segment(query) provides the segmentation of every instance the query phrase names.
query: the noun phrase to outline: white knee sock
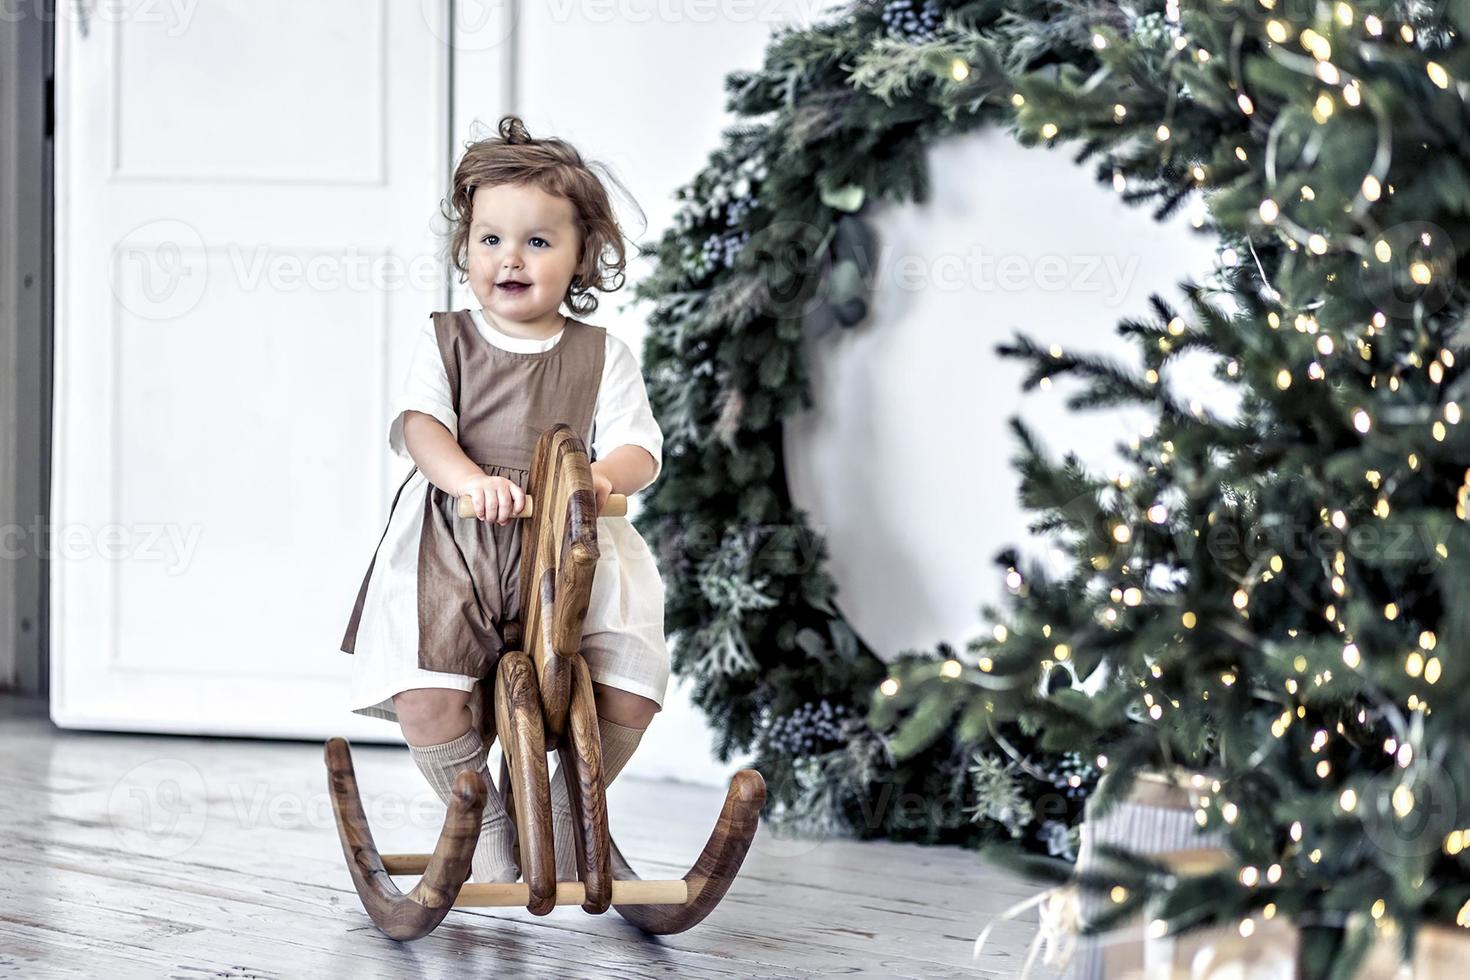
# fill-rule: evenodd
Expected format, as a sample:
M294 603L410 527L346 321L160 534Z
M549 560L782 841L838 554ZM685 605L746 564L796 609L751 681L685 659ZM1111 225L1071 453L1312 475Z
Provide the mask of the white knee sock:
M551 795L554 838L558 881L578 881L576 852L577 848L565 779L558 764L557 771L551 776ZM644 730L626 727L599 717L604 785L610 785L631 757L644 734Z
M475 882L515 882L520 874L514 858L515 829L489 775L487 763L488 754L478 731L473 728L455 739L441 744L410 747L413 760L446 806L451 802L453 781L462 769L477 770L485 780L488 788L486 804L483 811L481 833L472 858L471 880Z

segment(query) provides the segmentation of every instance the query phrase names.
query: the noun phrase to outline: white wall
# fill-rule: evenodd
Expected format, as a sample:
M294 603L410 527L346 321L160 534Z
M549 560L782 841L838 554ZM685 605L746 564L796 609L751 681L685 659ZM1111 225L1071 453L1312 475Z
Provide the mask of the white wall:
M1004 594L1003 573L991 560L1007 544L1039 555L1043 543L1027 539L1028 516L1020 506L1009 417L1019 414L1056 454L1069 449L1105 472L1116 464L1115 444L1139 430L1147 417L1139 410L1076 414L1064 408L1071 382L1022 396L1023 363L998 359L993 348L1019 331L1068 349L1101 351L1136 365L1136 353L1113 332L1120 318L1148 316L1147 297L1155 292L1182 309L1178 281L1213 269L1213 239L1193 231L1182 212L1164 226L1094 181L1092 167L1072 164L1074 147L1025 148L999 128L949 140L930 151L933 197L925 205L885 206L873 216L880 261L872 321L853 331L835 330L807 346L817 407L787 425L787 458L794 500L809 512L831 549L829 569L839 587L837 605L883 658L947 641L959 648L993 624L981 621L979 605ZM1199 370L1191 370L1186 383L1214 408L1228 402Z

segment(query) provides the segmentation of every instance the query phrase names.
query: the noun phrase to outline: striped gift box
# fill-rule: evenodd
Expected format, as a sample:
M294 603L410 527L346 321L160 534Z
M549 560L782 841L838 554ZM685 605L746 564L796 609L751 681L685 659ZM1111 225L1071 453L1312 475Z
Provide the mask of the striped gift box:
M1203 787L1202 777L1178 771L1166 773L1145 772L1138 775L1127 797L1102 814L1089 802L1084 818L1076 868L1079 873L1098 869L1097 849L1102 845L1124 848L1136 854L1159 857L1168 853L1195 866L1216 864L1224 856L1219 831L1201 832L1194 815L1194 799ZM1071 971L1076 980L1093 980L1143 977L1145 925L1140 915L1101 935L1080 938ZM1080 897L1080 919L1084 926L1106 907L1108 896L1084 890Z

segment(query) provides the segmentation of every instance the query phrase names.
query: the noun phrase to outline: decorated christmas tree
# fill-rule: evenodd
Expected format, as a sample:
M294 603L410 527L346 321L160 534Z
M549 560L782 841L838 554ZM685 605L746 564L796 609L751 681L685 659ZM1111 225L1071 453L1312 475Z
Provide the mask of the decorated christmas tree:
M1102 803L1145 767L1198 773L1197 822L1226 836L1233 865L1208 879L1175 878L1141 862L1123 903L1148 899L1164 927L1287 916L1308 927L1309 963L1346 965L1382 923L1470 922L1470 878L1461 865L1470 830L1465 664L1467 603L1455 598L1470 551L1464 513L1470 451L1462 423L1465 295L1458 272L1470 213L1464 32L1470 5L1248 0L1119 4L856 2L821 25L777 34L759 71L730 76L729 107L743 118L692 183L641 295L656 301L646 353L655 407L669 437L666 470L639 522L672 575L667 618L679 668L723 737L722 752L752 748L779 804L861 832L935 840L1011 840L1064 858L1079 806L1044 819L1034 803L1060 789L1084 796L1104 770ZM1218 271L1119 327L1138 349L1136 364L1058 348L1025 329L1000 352L1030 362L1032 386L1053 383L1078 411L1143 405L1156 420L1125 448L1125 471L1106 478L1044 449L1045 436L1016 421L1023 500L1066 561L1041 567L1004 553L997 569L1011 591L985 639L880 661L835 608L821 541L785 494L780 421L810 406L800 342L831 329L861 329L867 313L870 203L925 200L924 153L934 140L999 123L1028 143L1075 141L1101 182L1163 218L1180 212L1220 243ZM1179 379L1181 360L1209 360L1232 400L1207 402ZM942 804L908 816L878 804L894 789Z
M1237 1L1168 3L1161 16L1099 17L1091 38L1100 68L1065 63L1014 74L1014 123L1023 140L1081 139L1101 178L1165 214L1200 199L1196 223L1221 238L1221 274L1118 329L1136 343L1140 362L1128 365L1019 336L1001 352L1030 362L1029 384L1072 377L1071 405L1079 410L1143 404L1157 421L1125 448L1128 469L1110 480L1044 450L1041 434L1016 421L1023 500L1069 558L1063 572L1000 557L1013 597L993 613L997 632L949 661L909 664L884 684L876 716L931 732L978 704L1000 725L1020 725L1053 752L1090 745L1116 794L1139 769L1179 766L1200 774L1197 822L1224 831L1232 864L1214 876L1177 878L1142 865L1119 902L1149 899L1161 929L1224 919L1248 934L1261 917L1290 916L1302 926L1309 970L1347 969L1382 924L1470 923L1470 673L1469 530L1470 442L1463 424L1466 295L1459 272L1470 229L1466 91L1470 6ZM1239 403L1208 407L1171 380L1181 355L1209 357Z

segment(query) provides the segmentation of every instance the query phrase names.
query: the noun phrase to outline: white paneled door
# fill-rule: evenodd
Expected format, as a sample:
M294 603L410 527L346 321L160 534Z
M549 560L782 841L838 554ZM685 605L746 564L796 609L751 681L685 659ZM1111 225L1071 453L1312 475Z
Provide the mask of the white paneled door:
M387 410L421 320L445 302L447 278L433 219L450 167L448 2L213 0L207 4L84 3L58 25L57 276L53 522L46 537L52 560L52 718L63 727L279 736L397 736L396 727L347 713L344 702L349 657L336 648L396 487L409 467L386 447Z

